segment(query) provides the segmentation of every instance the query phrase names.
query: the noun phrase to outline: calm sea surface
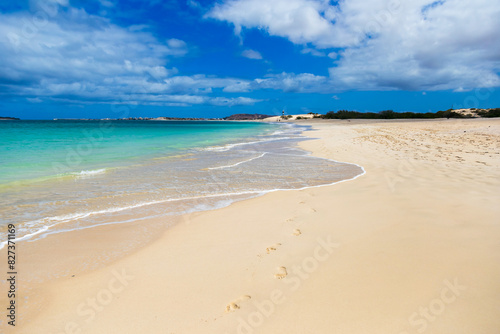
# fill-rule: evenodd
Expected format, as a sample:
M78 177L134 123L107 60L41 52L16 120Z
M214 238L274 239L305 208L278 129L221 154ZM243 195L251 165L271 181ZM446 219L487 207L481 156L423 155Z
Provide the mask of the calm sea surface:
M178 121L0 121L0 240L5 240L5 226L10 223L16 224L18 240L35 240L48 234L101 225L122 223L148 217L162 216L166 217L225 206L235 201L255 196L279 189L296 189L328 184L355 177L363 172L361 167L312 157L306 152L297 148L297 142L305 140L300 133L307 128L286 124L274 124L254 122Z

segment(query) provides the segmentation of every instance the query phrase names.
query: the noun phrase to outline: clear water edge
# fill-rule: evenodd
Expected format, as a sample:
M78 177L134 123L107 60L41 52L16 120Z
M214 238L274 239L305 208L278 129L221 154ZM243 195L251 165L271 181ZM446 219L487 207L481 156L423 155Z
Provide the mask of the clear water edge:
M329 185L358 177L364 173L362 167L314 157L296 147L297 142L306 139L300 135L303 129L294 126L274 125L264 131L255 131L251 134L247 132L244 137L225 138L216 144L172 150L165 155L150 156L137 163L116 167L79 171L72 171L58 178L39 181L41 193L46 188L47 182L51 184L51 193L59 191L61 195L61 202L54 201L53 205L62 207L64 215L51 215L47 212L37 219L29 219L30 214L25 215L25 221L20 223L22 233L17 240L37 240L50 234L111 224L124 223L155 216L173 216L195 211L208 210L228 205L235 201L253 197L279 190L292 190ZM77 192L76 198L71 198L68 185L77 186L77 189L85 189L86 199L84 206L93 210L79 211L72 201L81 202L82 191ZM95 205L97 195L104 198L117 196L118 201L111 201L102 207ZM107 192L98 187L101 183L113 184L112 189ZM147 178L126 179L146 172ZM143 188L131 194L131 186ZM23 187L35 190L33 184L24 184ZM28 205L26 200L15 205ZM305 179L302 174L310 174ZM244 181L237 180L243 176ZM164 175L167 170L170 176ZM36 198L30 204L35 204Z

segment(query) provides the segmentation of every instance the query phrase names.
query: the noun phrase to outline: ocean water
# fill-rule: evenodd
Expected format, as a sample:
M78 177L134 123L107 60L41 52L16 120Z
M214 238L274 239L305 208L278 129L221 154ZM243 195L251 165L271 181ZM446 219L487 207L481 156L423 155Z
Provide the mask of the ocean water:
M226 206L235 201L253 197L272 191L320 186L354 178L364 172L359 166L313 157L297 147L297 143L306 139L300 134L308 128L286 124L273 124L256 122L176 121L1 121L0 126L1 139L0 146L0 241L5 240L6 224L16 223L18 240L34 241L49 234L102 225L124 223L150 217L167 217Z
M0 121L1 142L0 147L0 187L4 187L13 182L32 182L64 174L92 171L111 166L119 166L123 163L167 155L190 148L214 145L241 139L256 134L263 134L273 130L273 126L260 123L244 122L237 122L137 121Z

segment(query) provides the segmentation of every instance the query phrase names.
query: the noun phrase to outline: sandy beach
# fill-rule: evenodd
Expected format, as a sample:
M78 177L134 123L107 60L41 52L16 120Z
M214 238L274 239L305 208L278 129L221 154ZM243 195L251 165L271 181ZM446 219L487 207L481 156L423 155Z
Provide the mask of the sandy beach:
M294 191L280 191L237 203L222 209L186 215L175 225L164 231L159 228L143 233L140 224L108 226L52 235L34 243L21 243L19 259L21 281L19 319L15 330L2 324L8 333L247 333L319 333L374 334L453 333L498 334L500 330L500 119L435 120L425 121L331 121L313 119L297 121L314 127L304 135L315 139L302 142L300 146L316 156L361 165L367 173L353 180L333 185ZM104 261L113 244L135 244L140 240L142 246L132 247L124 256L108 261Z

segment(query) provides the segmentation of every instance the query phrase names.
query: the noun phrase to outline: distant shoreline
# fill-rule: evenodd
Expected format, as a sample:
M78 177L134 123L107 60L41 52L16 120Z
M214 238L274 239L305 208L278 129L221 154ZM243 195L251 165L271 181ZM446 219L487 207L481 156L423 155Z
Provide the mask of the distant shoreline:
M117 118L55 118L46 121L251 121L280 122L317 119L326 119L351 120L355 119L372 120L415 120L461 118L495 118L500 117L500 108L479 109L473 108L465 109L450 109L433 113L399 112L395 112L391 110L387 110L376 113L372 112L360 112L356 111L340 110L336 112L330 111L325 114L312 113L304 114L293 114L272 116L263 114L234 114L229 116L217 118L189 117L169 117L165 116L157 117L139 117ZM0 120L21 120L20 118L12 117L0 117ZM29 121L38 119L22 119Z

